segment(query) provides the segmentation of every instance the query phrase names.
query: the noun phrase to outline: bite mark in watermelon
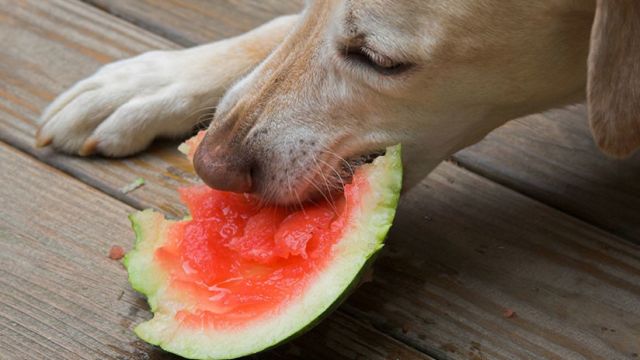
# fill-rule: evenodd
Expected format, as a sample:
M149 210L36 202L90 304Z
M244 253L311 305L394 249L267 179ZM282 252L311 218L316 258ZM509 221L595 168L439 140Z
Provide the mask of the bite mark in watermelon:
M160 213L145 209L130 216L136 235L136 247L124 259L133 288L147 296L154 318L135 327L135 332L141 339L184 357L198 359L229 359L251 354L274 346L311 327L340 302L358 280L372 257L380 249L394 217L400 190L402 174L399 145L387 149L386 154L357 169L351 184L346 185L343 196L333 205L325 203L308 205L302 210L258 206L258 201L250 195L217 191L203 185L180 189L181 199L188 207L191 216L180 221L166 220ZM180 148L191 158L203 135L199 134Z

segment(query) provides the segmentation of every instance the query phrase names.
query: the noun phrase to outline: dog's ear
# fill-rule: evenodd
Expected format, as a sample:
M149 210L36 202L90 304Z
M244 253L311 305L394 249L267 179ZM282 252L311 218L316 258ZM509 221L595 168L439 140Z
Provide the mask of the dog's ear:
M640 146L640 0L597 0L597 8L592 28L588 67L587 99L591 129L596 142L605 153L617 157L626 157Z

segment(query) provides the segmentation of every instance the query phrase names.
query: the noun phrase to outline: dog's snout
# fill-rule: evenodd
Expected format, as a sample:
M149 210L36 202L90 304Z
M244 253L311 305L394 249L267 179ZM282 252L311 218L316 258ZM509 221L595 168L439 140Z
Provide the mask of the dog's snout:
M215 189L242 193L251 191L253 186L252 171L252 162L247 155L237 151L231 151L231 149L223 144L211 144L210 137L205 135L205 138L196 151L194 158L194 165L197 175L209 186Z

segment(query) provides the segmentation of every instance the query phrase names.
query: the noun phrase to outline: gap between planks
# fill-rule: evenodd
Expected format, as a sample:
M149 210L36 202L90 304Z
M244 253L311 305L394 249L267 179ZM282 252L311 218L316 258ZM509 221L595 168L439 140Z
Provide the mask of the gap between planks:
M2 251L0 272L5 272L0 283L0 315L5 320L0 325L1 338L17 341L31 341L34 352L49 351L52 357L83 358L90 353L101 358L114 358L122 355L141 359L147 353L158 359L174 357L142 342L133 336L132 325L149 318L147 303L127 284L126 273L120 263L107 259L108 247L115 243L127 247L128 238L133 236L126 217L133 209L113 198L0 141L0 158L8 171L0 175L3 186L0 190L4 199L16 205L1 209ZM306 357L321 360L325 352L332 352L332 358L351 359L353 354L379 360L396 359L433 359L341 311L337 311L316 328L288 344L268 352L259 358L298 358L289 352L302 354ZM22 358L13 342L0 342L5 351L13 351L13 358ZM39 209L38 221L31 226L24 226L33 221L34 206ZM47 204L56 206L49 209Z
M78 172L85 172L86 176L89 176L96 173L94 172L102 167L108 167L119 162L103 161L96 159L90 161L86 161L64 157L61 156L59 161L69 162L70 166L78 166ZM156 197L152 197L148 196L138 197L137 191L134 195L137 199L141 199L144 203L153 203L159 199ZM171 187L173 183L165 183L161 183L161 187ZM456 174L466 178L465 172L466 171L462 171ZM144 155L139 158L147 159L150 157ZM433 176L437 177L443 174L439 172L440 175L436 174ZM158 153L153 151L152 149L151 153L157 155ZM471 222L473 219L473 215L469 219ZM131 160L121 161L124 163ZM169 196L169 200L170 199L175 197ZM162 153L164 157L167 153ZM444 170L448 169L445 165ZM24 137L20 136L23 140L24 142ZM57 87L61 86L58 83ZM31 148L30 151L34 151ZM66 81L71 81L67 79ZM454 174L457 172L453 172Z
M640 243L640 228L634 219L640 216L640 197L630 201L629 196L640 193L640 187L631 175L635 169L640 169L640 154L623 162L608 159L597 150L586 127L578 119L587 117L582 106L574 106L569 109L560 109L543 114L537 114L513 121L489 135L488 139L475 146L466 149L452 156L453 163L481 176L508 187L515 191L544 203L560 211L615 234L626 241ZM170 1L160 4L144 1L135 4L120 0L83 0L88 3L98 7L109 13L131 21L143 28L171 39L184 47L236 35L241 32L249 30L272 17L286 13L292 13L302 8L302 1L279 2L277 7L270 2L246 1L203 3L188 1L174 4ZM216 23L217 14L233 11L236 7L243 10L232 14L242 17L242 21L227 28ZM184 5L188 10L179 16L170 10ZM572 147L558 152L549 151L549 147L557 149L563 146ZM617 177L608 173L619 173L617 183L606 185ZM553 163L559 159L564 159L564 166ZM542 159L530 152L545 154ZM543 146L537 145L535 141L544 141ZM531 163L541 163L528 169ZM628 180L619 179L623 174ZM593 164L585 164L585 159Z

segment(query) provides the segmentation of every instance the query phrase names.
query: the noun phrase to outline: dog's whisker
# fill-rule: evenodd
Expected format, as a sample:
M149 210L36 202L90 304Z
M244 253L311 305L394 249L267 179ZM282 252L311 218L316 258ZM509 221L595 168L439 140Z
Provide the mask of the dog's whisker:
M305 217L306 217L306 213L302 202L299 196L297 189L294 190L291 185L290 177L287 173L286 177L287 181L288 190L290 194L294 194L296 198L301 211L302 211Z
M315 188L325 200L331 206L335 213L337 213L337 209L336 209L334 204L330 202L329 198L328 198L324 192L312 179L305 175L304 180Z
M205 113L200 116L196 122L194 128L198 128L205 124L210 122L212 121L214 117L214 113Z
M324 152L335 157L346 165L346 170L347 168L349 172L349 176L352 177L354 174L355 169L354 171L352 164L347 160L342 157L329 149L327 146L322 146L324 147L323 152Z
M294 194L295 194L297 200L300 207L300 209L303 213L303 214L306 218L306 213L305 208L300 198L297 190L294 190Z
M208 107L195 112L191 115L189 116L192 116L196 114L200 114L200 117L205 116L209 116L213 117L215 114L215 110L218 108L216 107Z
M312 177L306 175L305 174L304 179L306 182L314 187L327 202L329 202L329 200L324 192L320 186L314 181Z
M323 153L324 152L331 155L335 157L346 164L347 166L353 170L349 161L344 158L333 151L326 145L322 145L323 149Z
M332 165L325 161L321 159L318 159L318 161L322 162L324 165L328 167L335 173L336 177L340 183L340 186L336 185L338 184L335 185L338 190L344 190L345 184L342 178L337 170Z
M332 194L332 190L326 177L324 173L318 163L315 154L311 157L315 165L315 173L320 175L325 183L325 187L327 188L327 192L333 206L335 209L335 201L333 198Z
M193 111L189 114L188 113L188 117L192 116L195 114L200 113L204 111L212 111L216 110L217 106L207 106L205 107L199 108Z
M200 108L192 112L185 117L186 120L188 120L195 116L199 114L198 122L201 118L203 116L209 115L214 113L217 107L218 106L208 106L206 107Z

